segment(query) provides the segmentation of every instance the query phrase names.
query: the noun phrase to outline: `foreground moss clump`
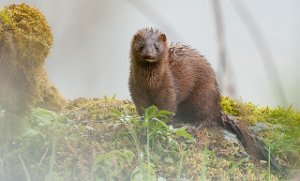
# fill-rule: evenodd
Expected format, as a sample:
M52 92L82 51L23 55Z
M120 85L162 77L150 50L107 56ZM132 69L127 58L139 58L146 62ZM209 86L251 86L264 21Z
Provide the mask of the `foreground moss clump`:
M297 147L299 137L292 136L293 131L288 128L277 127L277 121L292 119L297 122L300 113L282 108L269 109L266 123L271 128L260 131L263 139L269 141L277 160L286 168L279 171L269 173L267 163L263 162L255 163L250 159L238 141L231 141L224 138L223 130L219 128L208 128L198 131L186 130L182 128L174 129L167 126L168 120L166 111L158 111L154 106L146 109L142 122L136 112L134 106L130 101L123 101L106 97L102 99L88 99L80 98L70 102L63 113L57 113L38 108L33 110L21 136L16 139L13 144L1 145L0 179L9 180L26 180L26 176L33 180L159 180L270 180L285 180L291 177L292 171L296 169L300 153ZM244 110L244 106L248 109L249 103L245 104L225 98L222 103L224 111L235 110L239 113L235 115L242 120L243 112L251 112ZM274 135L281 131L276 129L285 129L284 134L289 137L289 151L281 145L285 138L280 136L274 140ZM251 105L251 110L255 108L253 117L264 115L262 111L267 108L261 108ZM294 160L285 159L293 151ZM296 129L300 129L300 125L293 125Z
M0 10L0 83L1 87L0 94L0 108L5 110L6 114L16 116L24 116L26 112L36 105L57 111L62 109L65 106L66 102L53 85L49 82L44 66L45 60L52 45L53 39L50 27L49 26L42 13L36 8L23 4L18 5L10 5Z

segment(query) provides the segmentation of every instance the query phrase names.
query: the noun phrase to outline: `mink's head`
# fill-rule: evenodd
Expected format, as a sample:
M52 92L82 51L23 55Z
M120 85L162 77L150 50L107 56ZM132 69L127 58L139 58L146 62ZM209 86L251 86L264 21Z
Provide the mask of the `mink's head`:
M166 55L167 55L167 48L166 35L160 32L159 30L150 28L146 28L139 30L134 36L131 45L131 61L140 65L151 65L156 64L164 60Z

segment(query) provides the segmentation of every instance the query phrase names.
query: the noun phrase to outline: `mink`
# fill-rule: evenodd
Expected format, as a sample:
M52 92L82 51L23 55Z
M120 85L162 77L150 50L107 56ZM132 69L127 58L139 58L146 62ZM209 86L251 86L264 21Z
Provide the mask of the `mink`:
M207 60L196 50L186 45L176 44L169 47L167 41L166 35L157 29L149 28L145 28L138 31L134 36L131 43L130 57L131 61L130 66L129 87L131 96L134 103L139 114L142 115L145 108L154 105L160 109L167 110L174 113L171 119L177 121L192 122L197 129L202 125L209 126L220 126L236 134L238 138L244 146L249 155L256 159L268 160L268 151L264 143L252 134L248 126L231 118L222 112L220 104L220 93L214 72ZM271 156L271 164L274 169L280 169L276 161Z
M170 47L168 45L166 35L156 29L148 28L139 30L135 35L131 43L131 62L129 83L129 87L132 99L136 107L139 114L143 114L143 109L148 107L154 105L161 109L167 110L176 114L172 119L193 123L199 126L202 122L217 125L221 125L220 93L214 72L207 60L195 50L185 45L176 44Z

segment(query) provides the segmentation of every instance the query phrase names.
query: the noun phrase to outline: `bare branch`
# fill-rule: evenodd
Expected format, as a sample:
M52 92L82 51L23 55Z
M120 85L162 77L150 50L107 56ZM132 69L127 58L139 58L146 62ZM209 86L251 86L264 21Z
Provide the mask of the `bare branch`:
M219 64L217 70L217 76L220 81L219 82L221 89L227 89L230 95L234 97L235 97L236 92L233 79L231 70L229 66L229 62L227 58L226 42L225 37L225 29L223 23L223 15L219 0L212 0L213 9L215 20L215 24L216 28L218 45L219 57ZM228 80L229 80L227 85L225 85L225 79L226 75L228 76Z

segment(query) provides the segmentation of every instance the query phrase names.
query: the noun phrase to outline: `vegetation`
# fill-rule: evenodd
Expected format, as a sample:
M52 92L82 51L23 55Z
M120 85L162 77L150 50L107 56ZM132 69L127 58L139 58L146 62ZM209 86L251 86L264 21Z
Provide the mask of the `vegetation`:
M232 100L227 97L222 99L222 103L223 111L228 114L236 116L239 119L247 122L253 125L257 124L262 125L261 128L253 126L254 128L263 129L260 133L266 143L270 146L271 152L275 154L280 164L286 167L290 167L299 168L300 164L300 113L294 110L292 106L287 109L279 106L275 108L265 107L260 108L256 106L251 103L247 103L243 104Z
M0 108L5 109L7 113L12 113L15 115L22 116L35 105L56 111L64 107L66 103L63 97L60 96L58 92L48 80L46 71L44 69L45 60L52 45L53 37L49 26L42 13L36 8L23 4L18 5L11 5L1 9L0 12L0 50L1 54L0 61L0 82L1 86L0 95Z
M250 103L244 103L224 97L221 103L224 112L252 126L254 131L263 139L276 159L283 168L278 171L272 171L266 162L255 162L249 158L242 146L232 135L217 127L194 130L188 126L173 128L168 117L170 113L152 106L146 109L143 116L138 116L132 102L118 100L114 98L90 99L80 98L67 103L54 87L47 79L47 75L43 67L47 55L52 45L52 37L51 30L41 12L34 8L24 4L8 6L0 10L0 49L1 53L0 70L0 180L12 181L67 180L167 180L285 180L291 177L293 171L300 167L300 114L291 107L287 109L280 107L273 108L265 107L258 107Z
M5 110L5 119L4 123L1 123L0 132L5 133L4 136L0 136L0 141L8 140L15 136L14 134L22 127L23 121L19 121L31 110L32 107L37 106L56 111L61 110L66 104L66 100L59 94L57 90L48 80L47 74L44 68L45 60L52 45L53 38L52 35L51 30L42 13L37 9L24 4L12 5L0 9L0 82L1 87L0 92L0 110Z
M222 103L225 112L232 113L240 119L247 118L253 125L261 121L269 127L259 132L262 137L270 146L271 152L285 169L279 172L268 172L268 165L264 162L256 163L249 159L243 148L238 141L226 139L221 128L208 128L198 131L192 131L188 128L173 128L169 126L168 112L159 110L153 106L145 110L145 114L141 118L136 114L134 106L131 102L106 97L102 99L87 99L81 98L70 102L63 113L58 113L35 107L26 119L26 124L22 129L22 133L11 142L1 145L0 170L0 180L246 180L286 180L299 165L299 136L295 135L300 131L299 118L300 113L291 109L275 108L259 108L249 103L244 104L224 97Z

